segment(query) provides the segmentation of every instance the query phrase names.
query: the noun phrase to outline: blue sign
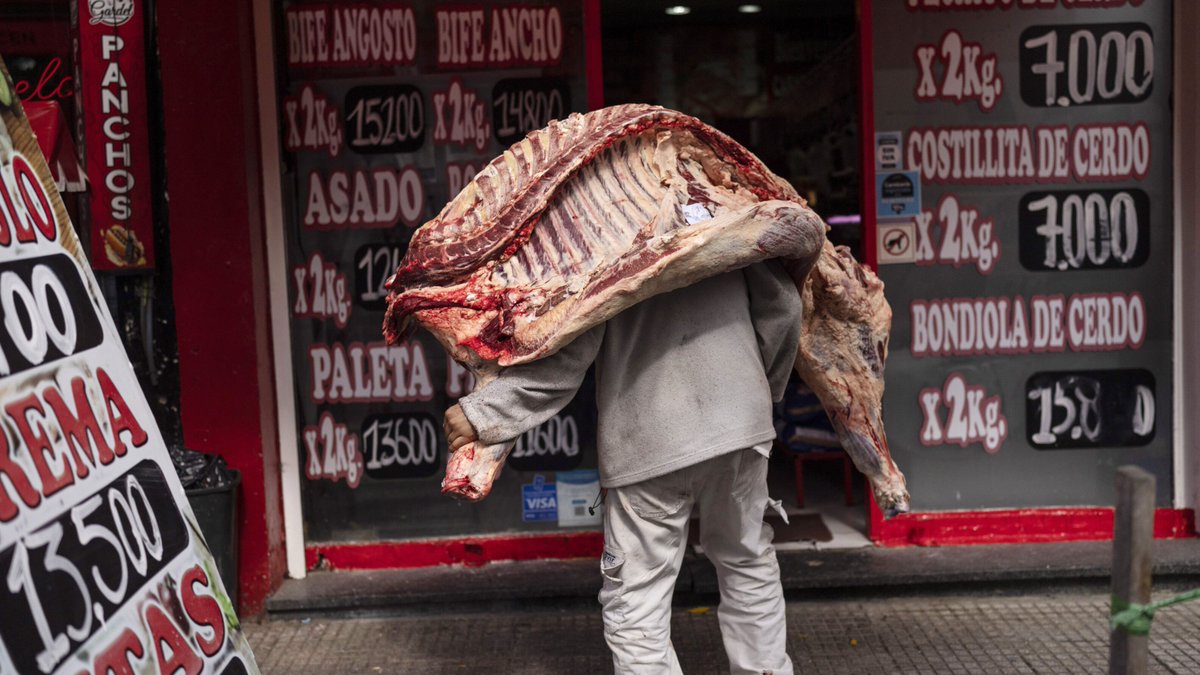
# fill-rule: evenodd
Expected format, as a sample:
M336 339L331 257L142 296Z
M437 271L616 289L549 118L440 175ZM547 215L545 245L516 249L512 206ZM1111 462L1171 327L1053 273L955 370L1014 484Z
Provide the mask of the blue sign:
M921 208L921 196L920 173L916 171L903 171L901 172L879 172L876 176L876 218L881 219L911 217L919 215Z
M555 483L546 484L544 476L537 474L532 484L526 484L522 486L522 522L556 522L558 518L557 496Z

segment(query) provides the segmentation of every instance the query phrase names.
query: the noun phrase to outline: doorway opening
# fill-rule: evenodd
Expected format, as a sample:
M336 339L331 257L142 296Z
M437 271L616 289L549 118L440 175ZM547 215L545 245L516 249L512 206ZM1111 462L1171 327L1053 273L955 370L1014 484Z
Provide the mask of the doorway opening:
M723 131L760 157L774 172L790 182L831 226L830 240L850 247L862 261L859 153L858 62L855 5L841 0L806 1L802 10L787 0L743 4L708 0L694 0L669 7L640 0L605 0L602 6L604 104L651 103L688 113ZM795 377L784 402L776 407L777 436L768 480L772 497L779 500L790 522L768 512L779 549L867 547L867 490L864 478L850 465L814 395Z

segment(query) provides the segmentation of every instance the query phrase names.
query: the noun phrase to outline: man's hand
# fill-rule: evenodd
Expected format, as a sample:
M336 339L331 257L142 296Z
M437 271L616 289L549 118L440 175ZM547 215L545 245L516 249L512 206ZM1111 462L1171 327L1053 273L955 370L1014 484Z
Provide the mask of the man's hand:
M459 405L455 404L445 412L443 428L449 444L450 451L454 452L467 444L477 440L476 432Z

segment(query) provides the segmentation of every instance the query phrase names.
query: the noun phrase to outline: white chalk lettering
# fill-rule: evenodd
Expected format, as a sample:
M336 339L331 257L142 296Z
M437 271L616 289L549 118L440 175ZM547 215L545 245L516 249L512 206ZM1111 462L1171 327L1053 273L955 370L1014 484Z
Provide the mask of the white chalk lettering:
M923 446L957 445L963 447L976 443L981 444L987 453L994 454L999 450L1008 433L1008 422L1002 411L1002 403L999 395L987 396L983 386L969 385L961 374L952 372L941 388L923 388L917 396L923 419L919 439Z
M560 10L556 7L518 5L489 8L455 9L440 9L436 11L437 45L437 67L442 68L491 67L527 65L551 65L561 62L563 47L563 30Z
M316 229L372 228L391 227L399 221L410 227L418 224L424 212L425 200L424 188L415 169L408 166L398 172L391 168L377 167L371 170L357 169L350 172L334 171L325 177L316 171L310 172L304 219L305 226Z
M315 344L309 347L310 383L310 399L315 403L351 403L427 401L433 397L433 387L428 362L420 342L416 340L397 345L388 345L384 343Z
M997 59L994 53L984 54L981 44L964 41L956 30L949 30L943 35L940 44L925 44L917 46L913 54L919 71L915 97L918 101L927 102L945 100L957 103L974 100L982 111L987 112L993 109L996 101L1002 94L1004 86L1003 78L997 70ZM941 76L940 82L937 75L940 70Z

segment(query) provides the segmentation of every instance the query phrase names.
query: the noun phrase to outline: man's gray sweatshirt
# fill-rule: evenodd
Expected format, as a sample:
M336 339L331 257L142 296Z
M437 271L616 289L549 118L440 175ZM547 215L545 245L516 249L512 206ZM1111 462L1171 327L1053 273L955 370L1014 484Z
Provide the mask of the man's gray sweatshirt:
M513 439L558 413L574 397L590 364L595 362L600 479L602 487L619 487L657 477L731 451L767 443L774 438L771 403L781 398L797 354L801 322L801 300L794 284L778 261L769 261L704 280L691 286L647 299L585 333L550 357L503 370L497 379L459 401L480 440L490 444Z

